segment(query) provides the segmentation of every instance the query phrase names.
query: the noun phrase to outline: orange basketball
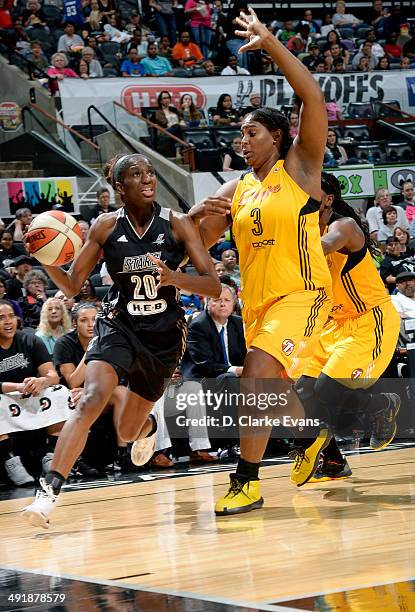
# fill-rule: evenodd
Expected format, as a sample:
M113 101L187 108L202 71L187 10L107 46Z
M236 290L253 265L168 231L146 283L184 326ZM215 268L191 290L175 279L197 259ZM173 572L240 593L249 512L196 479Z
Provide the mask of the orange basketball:
M42 213L34 218L27 232L25 237L29 253L32 255L42 264L54 266L58 266L71 262L82 247L82 235L81 230L75 218L62 211L52 210Z

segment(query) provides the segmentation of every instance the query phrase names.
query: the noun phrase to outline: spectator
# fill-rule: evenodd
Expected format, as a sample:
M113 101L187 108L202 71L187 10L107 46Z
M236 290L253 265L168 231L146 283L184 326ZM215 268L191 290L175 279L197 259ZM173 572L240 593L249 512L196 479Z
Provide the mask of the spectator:
M136 47L131 47L128 53L128 59L123 60L121 67L121 75L124 77L145 76L145 69L142 63L140 62Z
M71 315L75 302L74 298L69 298L60 290L59 290L55 293L54 297L59 300L63 303L69 315Z
M108 23L104 25L104 31L109 38L112 42L116 42L122 45L129 42L131 39L131 35L127 32L123 30L123 27L117 16L114 14L110 14L107 19Z
M99 8L100 11L102 15L108 19L113 16L115 15L115 5L113 0L98 0ZM130 16L131 20L135 14L135 16L139 15L137 13L133 11Z
M234 55L230 55L228 59L227 65L223 68L221 72L221 76L247 75L250 75L250 72L246 69L237 65L237 57Z
M32 212L29 208L20 208L16 210L15 218L14 242L23 242L24 233L30 225L32 221L33 217Z
M407 23L400 23L402 24L392 31L399 31L397 42L403 48L404 45L411 39L410 32L409 24Z
M341 121L343 118L341 111L338 105L334 99L330 98L330 94L326 95L326 108L328 121Z
M89 79L89 64L82 58L80 58L77 62L75 68L75 70L79 77L85 80Z
M390 61L388 56L386 55L380 58L376 67L376 70L390 70Z
M159 43L158 48L158 54L163 57L167 58L170 63L172 62L172 49L170 40L168 36L162 36ZM147 54L145 52L145 54L143 56Z
M376 30L383 30L384 26L384 22L386 18L390 17L390 14L387 8L384 8L382 0L373 0L373 9L372 14L369 20L369 24Z
M205 120L202 113L197 109L194 103L192 96L189 94L183 94L180 99L180 103L181 119L184 124L186 128L193 128L198 127L205 124Z
M13 267L16 269L15 276L6 282L7 295L10 299L18 301L19 299L23 297L23 282L26 275L31 272L33 263L33 259L27 255L20 255L13 261Z
M253 111L262 107L261 94L258 92L254 91L249 95L249 99L250 105L243 109L244 116Z
M371 71L369 58L365 56L361 56L355 69L357 71L363 72L367 72Z
M224 93L219 96L216 110L214 112L213 117L213 121L214 125L232 125L236 126L241 124L241 120L240 116L238 112L233 106L232 97L228 94Z
M318 44L313 42L308 47L308 55L306 56L302 59L302 63L309 68L311 64L317 60L320 56L320 49Z
M100 271L100 275L102 284L102 286L109 286L113 285L113 281L111 277L108 272L107 266L105 260L101 267Z
M95 288L90 279L87 279L83 285L81 289L79 294L74 297L75 303L88 303L94 307L98 309L100 306L100 301L96 294Z
M97 197L97 204L93 212L93 217L94 219L103 214L111 212L115 212L116 208L110 204L110 192L108 188L104 187L99 189L98 190L96 195Z
M374 70L377 65L378 60L375 56L372 51L373 44L369 40L363 43L360 51L355 55L352 61L352 65L355 70L358 66L361 58L367 58L369 62L369 70Z
M82 0L64 0L63 3L64 4L63 11L63 23L72 23L75 28L83 28L85 21L83 10L83 4Z
M346 68L347 64L348 65L350 57L350 52L346 49L344 49L342 45L338 43L331 43L329 51L330 51L330 56L332 57L333 61L338 58L342 59L343 62ZM324 51L323 55L326 57L327 51Z
M148 76L172 76L172 67L169 61L164 57L159 56L157 53L157 45L154 43L149 43L148 45L147 56L140 61L144 67L145 73Z
M132 37L130 41L127 46L127 54L131 48L136 48L139 59L141 59L147 55L148 43L142 39L142 34L141 29L135 29L133 32ZM163 42L167 37L163 36L159 48L159 54L165 57L168 57L165 52L165 42Z
M83 29L89 34L93 32L97 32L101 31L104 17L99 8L98 0L91 0L90 9L90 13L86 19L86 23L83 25Z
M412 28L412 36L403 46L402 52L403 56L409 58L411 62L412 61L415 61L415 30L413 25Z
M51 61L52 67L47 70L47 75L53 79L50 83L51 93L55 95L58 94L58 81L63 80L65 77L70 78L78 78L78 75L71 69L67 67L68 63L68 59L64 53L55 53L52 57Z
M82 57L87 63L89 67L89 78L99 78L104 77L102 67L99 61L95 58L95 54L94 50L90 47L86 47L82 49Z
M149 4L155 11L155 17L158 30L161 36L168 35L172 44L176 44L176 21L174 9L177 7L177 0L150 0Z
M9 8L4 0L0 0L0 32L2 36L6 34L6 36L12 34L13 28L14 26L11 14Z
M388 36L387 40L383 47L384 51L388 58L392 59L396 58L400 58L402 54L402 46L397 43L398 33L396 32L391 32Z
M388 206L383 209L382 213L383 223L379 229L377 233L377 238L378 242L385 242L387 238L394 235L394 231L397 226L397 211L395 207L391 206Z
M226 273L234 280L238 287L240 287L240 273L239 268L236 262L236 254L233 249L229 249L222 252L221 260L224 264Z
M49 68L49 62L43 52L41 44L37 41L32 41L30 44L31 53L26 58L31 61L38 69L44 72Z
M0 461L5 467L9 478L17 486L33 484L34 480L24 467L19 456L14 456L11 440L9 434L16 430L16 425L8 422L6 415L13 412L14 403L14 416L18 417L28 409L30 410L30 424L32 429L45 427L48 437L44 456L42 460L42 468L45 473L50 466L57 437L67 416L67 393L61 389L54 395L61 401L51 401L46 415L39 419L42 413L42 408L37 397L41 394L53 398L48 388L58 383L58 377L46 349L41 340L34 335L17 330L17 319L9 302L3 300L0 304L0 380L4 413L0 419ZM9 393L19 393L21 397L7 397ZM17 429L25 427L26 423L21 419ZM16 404L20 412L16 415Z
M402 57L399 67L401 70L405 70L410 69L411 65L411 61L409 57Z
M245 40L240 37L234 32L240 28L236 21L239 17L241 10L248 14L248 7L245 0L234 0L234 1L228 10L225 29L226 39L226 46L229 52L238 57L238 65L248 69L248 61L249 53L239 53L239 49L245 44Z
M304 21L308 22L309 26L310 36L314 39L319 38L320 34L320 28L317 22L313 20L312 10L307 8L304 10L304 14L303 21Z
M184 7L185 16L189 19L192 35L194 40L201 50L204 58L208 60L210 49L210 45L212 34L212 8L209 2L202 0L186 0Z
M356 17L352 14L346 13L346 3L342 0L338 0L336 3L336 11L332 18L332 22L335 28L342 27L340 26L358 27L362 22Z
M175 136L179 138L183 139L183 135L181 125L180 126L181 118L180 113L176 107L171 104L172 100L170 93L164 89L158 96L158 109L154 117L154 122L162 127ZM176 156L179 156L180 149L180 145L176 143ZM171 144L171 140L169 137L169 141Z
M346 67L343 59L341 58L337 58L333 60L333 72L338 73L342 73L346 72Z
M32 270L25 275L23 282L23 288L25 295L18 299L18 303L22 310L23 314L23 323L24 327L29 327L35 330L38 326L40 321L40 315L42 307L47 298L46 296L47 278L45 274L38 270Z
M23 320L23 314L21 309L17 302L11 299L7 296L6 295L6 290L4 282L0 278L0 300L6 300L12 305L14 312L16 316L20 320L19 323Z
M326 71L325 68L326 68L325 61L323 58L318 58L316 61L310 64L309 69L312 72L321 73Z
M180 67L191 68L203 61L203 56L201 51L197 44L190 42L190 36L189 32L185 31L180 34L180 42L175 44L172 50L172 58Z
M287 21L283 21L283 27L277 31L276 36L277 39L281 41L284 45L296 34L293 28L292 20L285 20Z
M26 5L26 9L22 12L22 19L23 27L27 30L36 29L40 29L49 32L49 28L48 28L45 15L38 1L36 0L28 0Z
M40 314L40 321L37 329L36 334L43 342L51 358L53 358L53 352L57 339L63 335L69 332L72 327L71 319L63 302L55 297L47 299L43 305Z
M137 11L132 11L130 15L130 21L126 24L125 28L128 33L132 34L134 30L139 29L141 30L142 36L144 42L150 42L149 37L153 37L151 42L156 42L155 41L153 33L152 33L147 25L143 23L141 16Z
M322 25L320 29L321 33L321 36L324 37L324 36L328 38L329 33L334 30L334 26L332 22L332 17L331 13L324 13L322 21Z
M396 283L397 293L391 296L392 301L401 318L415 318L415 273L408 271L402 271L396 275Z
M206 76L215 76L215 68L214 63L210 60L205 60L202 64L202 66L206 72Z
M241 138L240 136L235 136L232 141L230 152L225 154L223 161L223 171L236 171L243 170L247 168L246 162L242 153Z
M408 180L409 181L403 181L401 185L401 193L400 202L396 205L404 210L411 230L415 235L415 204L414 187L412 182Z
M404 258L401 253L401 249L399 240L393 236L391 236L386 239L386 254L380 265L379 271L380 275L390 294L392 294L395 288L397 274Z
M299 114L293 111L290 113L289 122L289 136L293 139L298 135L299 127Z
M295 54L303 53L307 51L308 46L312 41L310 34L310 28L308 22L300 22L296 28L296 34L289 39L286 45L287 49L288 49Z
M394 237L398 239L400 243L401 251L401 255L406 257L414 255L414 249L409 246L410 239L410 235L408 231L397 226L394 231Z
M20 255L24 255L25 253L24 247L22 245L14 243L13 239L13 235L12 231L8 230L4 230L1 236L0 243L0 265L2 265L5 260L12 260Z
M361 44L359 50L361 53L363 50L363 48L366 42L372 42L372 50L371 48L372 55L374 55L377 61L385 55L384 47L377 42L376 33L371 30L366 33L366 41Z
M327 138L326 152L330 157L336 161L336 165L342 165L347 163L348 159L347 154L343 146L337 144L337 132L333 129L329 128Z
M72 23L68 22L65 26L64 31L65 33L60 36L58 42L58 52L69 53L73 48L80 47L84 47L84 42L80 36L75 33L75 28ZM53 62L53 58L56 54L52 58L52 64Z
M369 231L373 239L377 240L377 233L383 224L383 218L382 213L385 208L391 206L392 202L391 197L387 189L381 188L376 191L374 201L375 205L367 211L366 216L369 226ZM397 225L402 228L409 229L409 224L402 208L394 206L397 212Z

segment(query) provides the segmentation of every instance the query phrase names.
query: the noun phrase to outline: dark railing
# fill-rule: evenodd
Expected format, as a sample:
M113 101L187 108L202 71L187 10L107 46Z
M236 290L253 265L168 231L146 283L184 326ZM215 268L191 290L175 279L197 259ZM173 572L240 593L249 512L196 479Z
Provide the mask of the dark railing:
M132 153L141 153L118 129L96 106L90 105L87 110L88 126L91 140L94 140L91 116L92 111L99 115L110 128ZM183 212L187 212L190 208L188 203L160 173L156 170L157 179L169 193L176 198L179 206Z
M32 119L38 124L47 135L57 146L61 147L62 143L52 135L50 131L43 123L35 114L32 109L28 106L24 106L22 109L22 115L23 125L26 132L27 128L25 117L28 113Z
M72 134L73 134L79 139L86 143L97 151L100 151L100 147L91 140L88 139L76 130L66 124L62 121L58 119L35 103L31 102L29 104L30 106L56 124L61 126Z

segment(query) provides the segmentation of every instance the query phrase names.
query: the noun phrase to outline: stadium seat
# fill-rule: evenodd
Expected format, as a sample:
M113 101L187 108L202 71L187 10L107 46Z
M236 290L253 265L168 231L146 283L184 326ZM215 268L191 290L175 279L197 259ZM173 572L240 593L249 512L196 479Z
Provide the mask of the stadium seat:
M90 276L90 280L92 284L95 288L97 287L101 287L102 285L102 279L100 273L97 273Z
M366 37L367 32L372 31L373 29L373 28L366 26L367 27L362 26L357 29L357 37L361 39L365 39Z
M353 40L354 36L354 32L352 28L345 26L340 26L338 29L341 39L349 39Z
M355 50L355 45L352 39L341 39L341 44L343 44L347 49L350 52Z
M221 171L223 166L223 161L222 156L223 150L218 148L209 148L205 149L196 149L195 153L196 161L196 168L201 171L208 172L217 171Z
M402 113L398 110L393 110L384 106L378 101L373 101L372 103L374 116L378 118L389 117L402 117ZM396 100L383 100L384 103L390 105L394 106L400 109L400 102Z
M390 142L386 141L385 143L386 157L387 161L392 162L412 160L414 156L412 149L410 144L406 142Z
M98 286L96 287L95 288L95 292L98 299L101 300L105 297L108 291L109 287L110 286Z
M356 145L355 150L356 157L360 160L366 163L371 162L373 158L373 163L379 163L385 160L386 155L385 151L382 146L382 143L373 142L371 143L360 143Z
M54 27L60 25L62 22L63 15L59 8L53 5L47 5L43 4L42 9L45 15L46 20L49 26Z
M229 148L233 140L236 136L240 136L241 134L240 130L236 129L224 130L226 129L219 129L215 130L215 134L216 140L217 145L224 148Z
M193 129L183 130L184 140L195 147L197 149L210 149L215 147L215 143L208 129L200 129L197 128Z
M371 102L350 102L347 111L348 116L352 118L373 118L373 111Z
M359 141L364 140L369 140L370 138L369 127L365 124L352 124L348 125L344 125L343 132L343 136L346 138L352 138Z
M103 67L103 73L104 77L110 77L108 78L114 77L118 77L119 75L118 71L113 67Z
M407 122L395 122L394 125L415 135L415 121L409 121Z

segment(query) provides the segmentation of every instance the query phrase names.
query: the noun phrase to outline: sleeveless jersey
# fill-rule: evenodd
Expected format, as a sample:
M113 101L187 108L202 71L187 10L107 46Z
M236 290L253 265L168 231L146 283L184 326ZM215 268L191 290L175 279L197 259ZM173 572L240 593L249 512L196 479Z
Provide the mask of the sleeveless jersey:
M125 207L119 210L113 230L103 246L104 256L108 271L114 283L110 288L103 304L102 316L115 320L122 313L122 321L135 331L150 330L155 332L166 331L176 324L177 320L184 317L184 312L180 302L180 292L173 286L164 286L157 291L157 271L155 265L147 258L147 252L161 260L170 268L176 270L182 261L185 249L175 239L172 232L169 219L170 210L155 204L153 218L141 239L129 219Z
M239 263L241 274L242 296L245 305L252 310L258 310L280 297L299 291L331 287L331 279L321 245L319 225L319 203L304 192L295 182L284 169L284 160L279 160L273 167L265 179L261 182L250 169L242 175L235 192L232 205L233 231L239 254Z
M356 317L375 307L390 301L390 297L386 290L366 245L358 251L350 254L343 254L338 251L327 255L327 261L332 278L333 306L329 317L337 319ZM337 215L332 218L332 222L341 217Z

